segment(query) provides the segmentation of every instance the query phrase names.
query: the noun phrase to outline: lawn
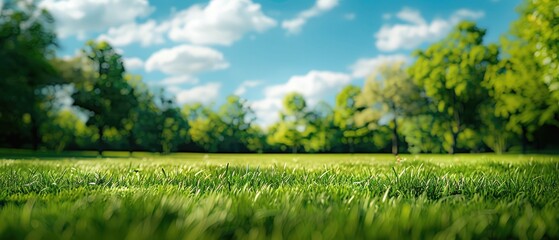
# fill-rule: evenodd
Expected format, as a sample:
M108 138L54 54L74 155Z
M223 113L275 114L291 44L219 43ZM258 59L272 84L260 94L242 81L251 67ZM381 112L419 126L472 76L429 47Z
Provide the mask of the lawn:
M177 154L162 156L147 154L108 153L106 158L96 158L90 153L68 153L60 155L44 153L12 152L2 151L0 159L0 239L217 239L228 238L251 239L449 239L458 238L473 239L486 238L559 239L559 156L547 155L500 155L482 154L460 155L402 155L399 162L391 155L353 155Z

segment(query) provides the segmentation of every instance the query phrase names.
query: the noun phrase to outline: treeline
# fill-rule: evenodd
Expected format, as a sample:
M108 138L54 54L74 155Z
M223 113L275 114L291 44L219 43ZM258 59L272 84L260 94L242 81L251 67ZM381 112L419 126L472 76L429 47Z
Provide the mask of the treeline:
M148 151L166 153L178 151L230 152L428 152L494 152L547 150L559 147L559 107L559 19L554 1L528 1L521 6L520 17L498 44L485 44L484 39L486 31L471 22L462 22L444 39L414 53L411 63L393 62L376 69L363 86L347 86L337 95L334 107L322 102L310 107L300 93L289 93L284 99L279 121L265 129L254 123L256 118L247 100L231 95L222 106L185 105L181 108L174 101L174 97L162 90L154 90L141 81L141 77L127 73L121 56L109 43L88 41L76 58L58 59L55 54L58 44L54 29L54 19L47 11L37 8L32 1L7 1L0 10L0 127L0 147L63 150L107 150Z

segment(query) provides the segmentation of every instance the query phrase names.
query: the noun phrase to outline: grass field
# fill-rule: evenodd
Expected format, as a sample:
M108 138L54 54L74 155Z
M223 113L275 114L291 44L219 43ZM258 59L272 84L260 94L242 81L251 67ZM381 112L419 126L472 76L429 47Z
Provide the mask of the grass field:
M0 165L0 239L217 239L228 238L251 239L451 239L455 238L472 239L488 238L559 239L559 156L547 155L404 155L399 163L390 155L231 155L179 154L164 156L137 154L130 158L125 154L114 153L112 158L95 158L86 154L40 155L18 152L4 153Z

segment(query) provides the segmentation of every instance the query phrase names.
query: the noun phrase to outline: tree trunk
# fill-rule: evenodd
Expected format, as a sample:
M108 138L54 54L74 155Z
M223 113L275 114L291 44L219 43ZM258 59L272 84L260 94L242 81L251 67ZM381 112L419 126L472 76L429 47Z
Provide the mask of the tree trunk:
M135 145L134 136L132 129L129 134L129 139L128 137L129 145L129 157L132 157Z
M103 126L99 126L98 129L99 138L98 141L98 155L102 157L103 147L104 143L103 138L104 132L104 128Z
M349 148L349 152L353 154L355 150L354 149L354 140L355 139L351 138L349 140L348 138Z
M39 133L39 129L38 124L36 118L36 116L32 116L31 121L31 126L32 142L32 146L34 151L37 151L39 147L40 138Z
M522 154L525 154L527 151L527 128L525 126L521 126L521 142L522 150Z
M457 142L458 132L456 132L452 131L452 139L451 148L449 153L451 154L455 154L457 149Z
M397 121L396 117L394 117L393 122L394 126L392 130L392 152L395 156L396 155L399 153L399 148L398 143L399 139L398 132L398 128Z
M459 107L456 100L456 95L454 91L452 91L452 101L454 108L453 107L453 112L454 122L456 123L456 127L454 130L452 122L450 124L451 129L452 139L450 154L455 154L457 149L457 141L458 135L461 130L461 119L460 114L458 110Z

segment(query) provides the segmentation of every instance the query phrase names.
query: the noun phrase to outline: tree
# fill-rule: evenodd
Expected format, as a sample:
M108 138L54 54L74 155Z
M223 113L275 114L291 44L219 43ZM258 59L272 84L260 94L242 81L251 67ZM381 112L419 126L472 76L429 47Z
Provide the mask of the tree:
M41 127L44 133L42 136L43 145L50 149L53 149L60 152L72 146L77 147L77 138L76 134L80 131L83 131L85 128L85 123L75 115L72 111L67 109L54 113L54 116L52 116L52 121L44 122Z
M183 109L183 113L186 117L190 126L189 133L193 142L206 151L211 152L217 152L221 149L220 143L225 140L224 133L227 127L218 114L211 110L211 108L203 106L199 103L191 105L186 105Z
M53 57L57 45L53 25L53 17L46 11L37 7L34 1L9 1L0 6L0 88L3 92L0 96L0 125L4 126L0 134L0 143L12 143L12 146L22 146L28 135L31 139L33 149L37 149L40 142L40 122L45 120L48 104L44 104L47 100L43 88L57 84L59 79L49 61Z
M559 22L558 4L556 0L531 0L525 2L520 9L520 17L512 26L513 35L532 46L533 56L541 68L542 77L537 79L544 82L555 101L550 107L551 109L542 117L546 120L553 121L556 126L559 119L557 115L557 111L559 107Z
M425 90L426 96L432 100L441 114L439 120L444 122L447 126L450 143L447 151L452 154L456 152L459 145L459 136L467 129L471 129L480 124L479 106L488 96L488 91L482 85L488 65L497 63L498 48L493 45L487 46L483 45L483 40L486 30L479 28L472 22L461 22L446 38L439 42L434 44L424 51L419 51L415 54L417 58L416 62L410 67L409 72L415 83Z
M304 138L308 136L307 119L308 113L306 101L302 95L298 93L291 93L286 95L283 101L283 109L280 113L280 121L271 127L269 131L268 141L271 145L278 144L286 148L291 148L293 153L297 153L303 146Z
M362 91L358 98L358 106L361 110L376 111L376 115L382 116L384 120L389 122L392 138L392 154L398 154L400 138L399 135L399 122L402 118L416 114L420 107L422 100L420 96L421 90L413 81L404 68L405 66L404 62L398 62L390 64L382 65L368 78ZM372 113L363 112L359 114L370 114ZM377 121L381 121L380 117Z
M349 85L342 89L342 90L336 97L336 103L334 111L334 121L335 126L339 128L342 134L341 141L349 147L349 152L353 154L355 144L362 135L360 129L363 127L359 127L355 122L355 116L359 109L357 103L356 104L357 98L362 89L356 86Z
M248 129L247 130L246 139L247 147L249 151L254 152L261 153L265 151L268 147L266 144L266 135L260 126L254 124Z
M411 153L439 153L444 152L444 136L440 133L445 133L445 126L443 126L442 122L437 120L435 114L419 114L421 115L414 116L404 119L404 123L402 126L402 131L408 146L408 151Z
M76 83L76 92L71 96L74 100L74 105L86 110L89 117L87 125L96 127L98 131L98 151L101 156L104 146L103 138L105 129L113 127L121 130L124 126L124 119L129 117L131 111L137 104L137 100L134 95L134 90L124 77L125 73L121 55L116 52L107 42L102 41L100 42L88 41L82 52L83 55L88 61L92 70L91 77L87 78L80 82Z
M158 104L161 112L158 123L160 128L160 147L161 145L160 153L169 153L176 150L179 146L181 144L189 141L188 135L189 127L188 122L184 118L179 108L175 105L173 100L165 95L166 94L162 91L160 95Z
M496 126L503 125L497 128L495 134L501 138L508 135L501 133L505 131L514 133L521 137L522 151L526 152L528 139L531 138L533 132L548 121L549 114L554 114L550 105L554 105L553 100L545 84L541 79L542 75L542 68L533 57L533 53L534 47L529 43L519 39L513 40L502 39L504 54L504 58L498 63L490 66L486 79L486 84L490 91L494 105L491 114L486 115L488 119L492 119L491 125Z
M334 111L328 103L321 101L309 111L306 118L307 131L307 137L304 139L303 144L306 152L330 152L336 144L338 144L341 137L340 130L334 125Z
M245 99L243 99L235 95L227 96L226 102L219 108L219 115L226 127L223 147L229 152L246 152L248 149L250 134L249 130L252 126L255 119L255 115Z
M519 19L512 24L509 32L501 41L503 51L502 58L498 63L491 66L486 77L487 86L495 103L493 121L497 120L496 125L502 125L502 129L520 136L522 151L526 152L528 141L533 137L533 133L546 124L558 125L559 98L559 92L553 90L559 86L558 78L559 71L554 72L554 66L559 66L558 46L559 36L557 32L559 24L558 14L553 14L553 8L557 6L549 3L554 1L528 1L521 7ZM502 138L505 134L498 133L495 135Z

